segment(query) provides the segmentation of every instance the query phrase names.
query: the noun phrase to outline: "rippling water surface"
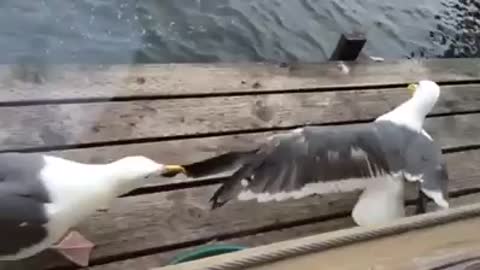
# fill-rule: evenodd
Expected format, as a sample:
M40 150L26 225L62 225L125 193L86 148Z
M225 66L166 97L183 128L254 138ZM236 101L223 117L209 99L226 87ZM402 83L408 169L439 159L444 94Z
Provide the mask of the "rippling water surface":
M192 62L241 61L289 61L316 62L326 60L333 49L341 32L366 31L368 39L365 51L369 54L386 58L431 57L478 57L480 42L480 1L460 0L303 0L95 0L48 0L43 1L3 0L0 4L0 45L1 51L0 62L7 63L29 60L49 62L131 63L136 62Z

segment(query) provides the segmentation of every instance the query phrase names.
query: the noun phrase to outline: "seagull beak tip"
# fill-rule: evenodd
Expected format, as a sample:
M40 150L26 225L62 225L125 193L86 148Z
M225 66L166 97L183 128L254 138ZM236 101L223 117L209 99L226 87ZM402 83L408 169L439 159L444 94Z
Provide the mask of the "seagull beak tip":
M179 165L165 165L162 171L161 175L167 177L173 177L180 173L187 175L186 169L183 166Z

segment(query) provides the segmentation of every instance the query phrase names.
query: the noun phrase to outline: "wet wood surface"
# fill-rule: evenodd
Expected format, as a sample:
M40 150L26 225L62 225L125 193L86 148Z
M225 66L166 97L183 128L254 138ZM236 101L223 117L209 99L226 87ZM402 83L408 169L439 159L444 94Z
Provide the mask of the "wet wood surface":
M276 260L266 263L246 267L242 269L257 270L284 270L291 269L310 270L318 269L318 265L328 265L328 269L343 270L367 269L418 270L431 270L435 269L458 270L477 269L480 255L480 238L476 232L480 222L480 217L465 217L465 219L439 223L435 226L431 226L409 230L403 233L384 236L367 241L359 241L323 250ZM331 234L321 234L314 237L306 237L259 247L234 253L199 260L194 263L186 263L175 266L170 266L159 268L151 268L151 270L177 270L224 269L216 267L221 263L230 262L238 258L245 260L256 254L269 254L278 250L294 246L300 246L312 243L335 241L344 236L351 239L369 229L352 228L354 229L340 230ZM407 220L403 220L402 224L407 224ZM371 232L377 228L371 228Z
M284 94L272 94L257 96L210 97L160 100L63 104L34 105L18 107L12 106L0 107L0 143L0 150L14 150L36 148L48 149L52 147L74 147L78 145L123 143L162 140L188 136L203 136L229 133L290 128L307 124L323 124L372 120L382 114L391 110L409 98L408 91L404 88L374 90ZM444 87L441 97L432 114L463 113L477 110L480 99L478 92L480 85Z
M230 150L242 150L249 149L256 146L270 136L285 131L278 131L274 132L260 132L244 134L228 135L176 140L120 145L114 145L86 148L81 148L49 152L52 154L84 162L97 162L102 163L109 162L127 155L144 155L164 163L176 163L183 164L200 160L214 156ZM475 135L480 133L480 114L465 114L436 117L427 119L425 126L426 131L430 134L445 151L456 151L455 149L467 146L471 146L480 145L480 137ZM212 178L200 179L189 179L180 175L174 178L167 178L157 179L140 190L149 189L154 186L158 187L175 183L180 184L183 186L198 185L202 182L209 183ZM325 128L330 128L333 126L325 126Z
M236 93L257 93L273 91L295 91L303 89L334 89L350 87L392 85L405 84L423 79L428 79L440 82L465 82L478 81L480 77L480 64L478 59L432 59L428 60L397 60L371 63L347 62L339 62L302 64L234 63L210 64L188 64L108 65L50 65L46 64L12 65L0 65L0 88L3 89L0 103L53 101L87 99L102 99L162 96L196 95Z
M241 202L235 201L215 210L210 210L209 200L218 185L209 186L148 194L139 196L132 196L119 199L114 203L108 213L99 213L94 215L78 227L79 231L97 244L92 256L92 264L107 262L112 258L141 254L145 250L166 250L175 249L176 244L182 247L195 246L213 241L221 241L229 243L229 239L305 225L319 223L316 232L321 230L323 222L333 220L343 220L342 226L354 226L349 218L350 212L360 192L330 194L280 202L258 203L254 201ZM450 190L453 195L451 201L453 207L477 200L480 201L480 196L468 195L458 195L459 191L467 191L472 188L478 188L478 181L480 174L480 167L472 165L474 160L480 160L480 151L471 151L458 154L448 154L448 161L451 177ZM40 256L30 262L34 264L45 263L47 259ZM63 265L68 263L59 259L51 265ZM326 223L325 232L333 227ZM415 194L410 194L409 199L413 199ZM471 159L472 163L464 162Z
M336 62L318 65L222 64L111 66L98 67L86 66L20 67L0 66L0 117L0 151L28 151L48 153L88 163L105 163L129 155L144 155L163 163L188 163L228 151L253 147L271 135L307 124L317 124L329 128L339 125L361 125L394 108L409 97L405 85L425 77L443 82L441 98L425 123L425 128L444 150L451 181L449 188L454 206L480 201L480 166L480 63L469 59L454 60L404 61L365 64ZM165 265L176 254L210 243L232 243L255 246L354 226L349 215L358 193L330 194L277 203L233 202L211 212L209 200L222 178L190 179L179 176L171 179L159 179L115 201L109 212L95 214L78 226L79 230L97 245L92 255L91 269L146 269ZM11 269L77 269L49 251L27 260L7 265Z

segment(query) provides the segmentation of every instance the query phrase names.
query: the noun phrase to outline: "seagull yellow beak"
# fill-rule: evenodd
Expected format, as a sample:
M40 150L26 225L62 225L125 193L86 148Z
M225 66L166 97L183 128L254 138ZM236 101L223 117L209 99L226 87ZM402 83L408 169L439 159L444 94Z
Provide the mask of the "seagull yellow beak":
M411 83L413 84L409 84L407 88L412 96L413 96L413 95L415 92L418 86L417 84Z
M186 174L186 171L184 167L180 165L165 165L162 174L162 176L167 177L173 177L180 173Z

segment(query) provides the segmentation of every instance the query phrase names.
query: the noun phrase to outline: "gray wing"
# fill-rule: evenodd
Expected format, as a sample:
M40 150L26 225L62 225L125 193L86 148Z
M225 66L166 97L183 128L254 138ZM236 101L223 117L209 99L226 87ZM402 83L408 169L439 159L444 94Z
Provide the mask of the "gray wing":
M44 225L48 222L43 204L50 202L47 192L41 183L37 178L38 172L43 166L42 160L39 155L21 154L0 154L0 256L7 255L12 255L18 252L23 248L28 247L40 241L46 237L47 231Z
M377 127L372 124L333 128L315 127L307 127L284 134L272 136L269 140L253 152L249 153L243 153L241 166L233 175L223 182L222 186L216 191L211 200L214 208L222 205L228 201L235 198L242 200L256 197L260 201L279 200L289 197L295 198L317 193L320 188L329 193L326 189L341 188L338 181L352 179L360 180L392 173L389 162L384 152Z
M423 193L434 201L438 205L443 208L448 208L448 186L449 178L447 169L440 147L436 145L434 141L429 138L426 134L417 135L407 148L405 156L406 161L405 178L410 181L420 181L420 188Z

